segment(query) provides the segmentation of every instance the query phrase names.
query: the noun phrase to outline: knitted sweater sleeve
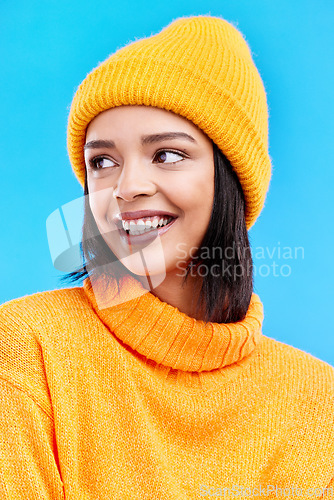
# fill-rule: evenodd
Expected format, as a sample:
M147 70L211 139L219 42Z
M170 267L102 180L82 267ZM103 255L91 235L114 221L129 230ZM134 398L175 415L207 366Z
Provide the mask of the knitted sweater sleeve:
M15 300L0 307L0 464L0 500L64 500L64 490L58 465L57 448L55 435L53 413L46 376L40 341L31 324L33 324L25 315L26 310L22 301Z
M64 499L63 487L56 461L57 460L53 430L53 423L49 416L24 392L5 380L0 378L0 399L1 403L0 422L1 433L0 444L0 497L4 500L17 500L21 499L32 500L60 500Z

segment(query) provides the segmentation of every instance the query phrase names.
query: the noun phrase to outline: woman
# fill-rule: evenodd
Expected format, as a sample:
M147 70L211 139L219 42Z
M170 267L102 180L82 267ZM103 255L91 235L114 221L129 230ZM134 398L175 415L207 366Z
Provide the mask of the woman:
M177 19L158 34L123 47L88 75L76 92L70 112L68 128L68 149L74 171L86 191L82 249L86 265L70 274L72 279L84 278L83 286L35 294L6 303L1 310L1 356L2 452L0 460L2 498L89 499L185 499L206 496L334 498L333 367L307 354L262 334L262 303L252 291L252 263L247 234L262 208L271 175L267 138L267 106L263 85L242 35L226 21L209 15Z

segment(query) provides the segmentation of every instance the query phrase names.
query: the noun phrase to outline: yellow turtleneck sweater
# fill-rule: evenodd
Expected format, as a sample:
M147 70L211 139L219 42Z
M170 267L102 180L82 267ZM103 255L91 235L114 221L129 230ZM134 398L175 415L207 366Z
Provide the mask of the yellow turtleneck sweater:
M314 498L334 499L334 368L309 354L265 336L261 332L262 304L254 293L246 318L235 324L205 323L187 316L143 289L137 280L129 277L123 281L120 303L101 304L99 292L106 283L102 280L93 284L86 278L84 286L39 293L8 302L1 307L0 332L0 500L90 500L129 499L179 500L207 498ZM113 297L115 288L110 283L106 296Z

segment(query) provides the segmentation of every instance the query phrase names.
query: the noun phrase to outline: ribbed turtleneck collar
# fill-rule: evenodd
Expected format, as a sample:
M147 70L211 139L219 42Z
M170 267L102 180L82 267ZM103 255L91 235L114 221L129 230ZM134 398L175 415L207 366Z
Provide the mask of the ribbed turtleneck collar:
M263 318L263 309L261 301L257 295L253 294L246 317L240 322L223 324L198 320L184 314L176 307L164 302L143 287L141 283L132 276L128 275L120 281L120 294L118 295L117 283L102 276L93 280L85 279L83 288L97 315L116 337L136 351L159 364L176 369L191 372L198 372L214 370L237 362L249 355L254 349L262 336L261 329Z

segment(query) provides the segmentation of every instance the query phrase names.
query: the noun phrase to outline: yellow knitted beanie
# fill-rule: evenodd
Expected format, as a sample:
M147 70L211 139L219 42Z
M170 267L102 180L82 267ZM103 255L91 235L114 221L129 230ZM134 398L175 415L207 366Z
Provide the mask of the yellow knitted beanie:
M86 129L91 120L102 111L121 105L147 105L169 110L190 120L212 139L229 160L238 177L244 193L246 204L246 222L248 229L253 225L263 206L271 175L271 165L268 150L268 115L265 90L260 76L253 61L248 45L238 30L225 20L211 16L180 17L154 36L133 42L117 51L90 73L80 85L72 102L68 124L68 151L73 170L83 186L85 177L84 147Z

